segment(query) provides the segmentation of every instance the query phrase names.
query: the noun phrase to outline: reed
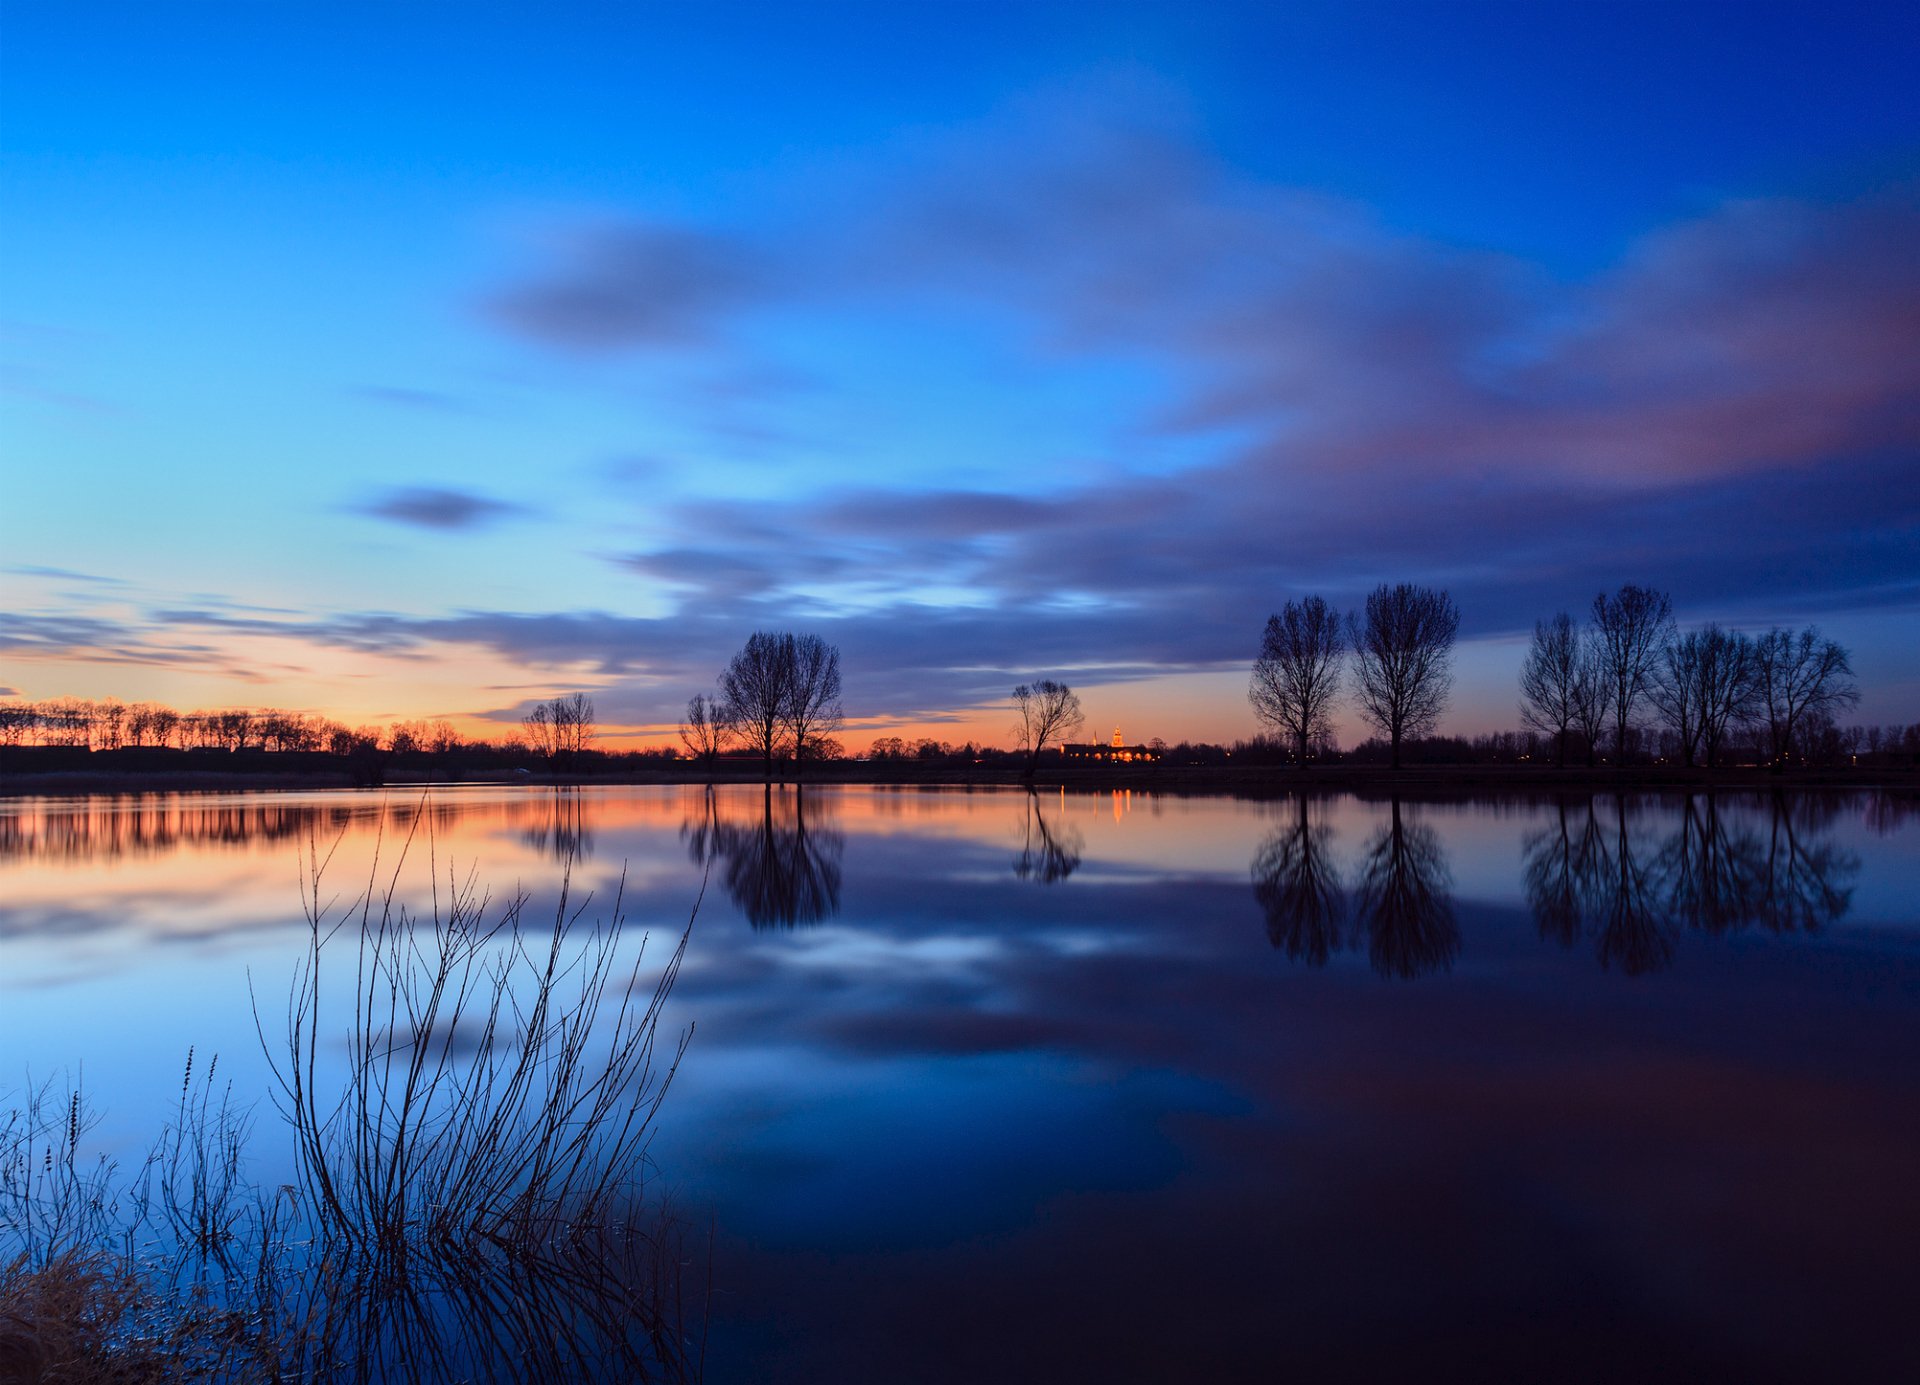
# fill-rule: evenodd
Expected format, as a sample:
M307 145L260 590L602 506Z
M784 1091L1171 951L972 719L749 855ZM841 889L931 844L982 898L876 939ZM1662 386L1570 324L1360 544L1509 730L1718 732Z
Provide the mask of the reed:
M287 990L284 1025L271 1023L256 991L254 1018L272 1072L272 1102L294 1137L293 1178L269 1191L247 1181L243 1162L253 1118L209 1060L198 1074L190 1052L175 1112L133 1177L81 1153L93 1121L82 1094L41 1086L0 1117L0 1266L0 1381L39 1378L400 1381L471 1380L689 1380L701 1375L703 1305L692 1300L682 1224L650 1185L649 1132L692 1036L692 1026L663 1045L659 1028L700 903L656 974L645 972L646 939L625 947L625 880L600 918L564 877L552 916L532 923L525 893L496 905L471 873L441 872L428 836L431 903L417 910L400 902L398 884L413 838L342 905L326 898L327 861L311 837L303 850L304 945ZM79 1375L45 1375L48 1361L92 1361ZM168 1368L152 1378L137 1374L156 1358Z

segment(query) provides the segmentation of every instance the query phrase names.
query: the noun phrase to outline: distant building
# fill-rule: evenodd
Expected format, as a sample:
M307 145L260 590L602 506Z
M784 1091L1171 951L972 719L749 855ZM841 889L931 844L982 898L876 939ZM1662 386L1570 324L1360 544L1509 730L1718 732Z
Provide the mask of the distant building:
M1088 763L1150 763L1160 760L1162 752L1143 744L1125 744L1120 728L1116 726L1110 744L1086 743L1067 743L1062 746L1062 752L1066 761Z

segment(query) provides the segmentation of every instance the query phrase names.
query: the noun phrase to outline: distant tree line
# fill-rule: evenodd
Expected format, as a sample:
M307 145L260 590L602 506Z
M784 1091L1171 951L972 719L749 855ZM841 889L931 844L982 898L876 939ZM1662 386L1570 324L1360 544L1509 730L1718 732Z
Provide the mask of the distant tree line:
M1858 704L1859 694L1847 651L1812 625L1796 631L1776 626L1758 637L1712 623L1680 634L1668 594L1629 584L1612 595L1596 594L1584 627L1564 611L1536 625L1521 675L1520 714L1525 725L1548 739L1556 764L1564 764L1570 749L1583 752L1591 766L1608 743L1615 765L1652 751L1690 766L1716 767L1736 746L1743 757L1778 768L1815 762L1838 751L1851 755L1856 737L1838 729L1838 717Z
M269 708L180 711L159 703L64 697L33 701L0 702L0 746L60 747L96 751L143 749L320 754L347 757L373 754L444 757L481 751L553 759L587 750L594 736L594 707L584 694L576 693L540 703L523 720L521 730L493 741L462 737L446 718L400 720L383 725L350 725L310 713Z
M1714 768L1729 755L1772 766L1829 763L1860 754L1911 753L1914 727L1839 727L1838 718L1860 700L1848 653L1813 626L1751 635L1712 624L1680 634L1668 594L1632 584L1596 595L1584 624L1563 612L1536 624L1520 677L1522 736L1441 742L1432 738L1451 686L1451 653L1460 617L1447 593L1410 584L1380 585L1359 610L1342 616L1317 595L1289 602L1266 622L1248 693L1256 714L1295 763L1335 755L1331 725L1344 693L1382 739L1356 748L1351 758L1383 758L1396 769L1416 744L1422 759L1551 759L1563 766L1570 753L1622 765L1641 755ZM1255 739L1242 758L1272 753Z
M1359 609L1342 614L1317 595L1290 601L1266 622L1248 693L1264 733L1232 745L1149 742L1164 764L1191 766L1342 760L1433 763L1566 762L1571 755L1623 765L1642 757L1713 767L1732 759L1776 767L1920 753L1920 726L1840 725L1860 698L1847 651L1811 625L1753 635L1712 624L1680 633L1667 594L1631 584L1595 597L1584 623L1564 611L1536 624L1520 676L1520 730L1467 740L1434 736L1448 697L1460 615L1448 592L1402 582L1377 586ZM596 710L578 691L538 703L523 717L519 731L494 742L463 739L445 718L353 726L298 711L238 708L181 712L157 703L76 698L0 702L0 746L298 752L343 756L473 756L541 759L554 769L595 757ZM757 759L765 772L843 758L840 651L815 634L756 631L720 672L713 690L692 697L678 731L686 755L712 768L721 757ZM865 759L947 766L1021 764L1030 778L1043 754L1085 726L1079 696L1064 683L1041 677L1013 689L1015 750L884 736L872 741ZM1332 725L1345 699L1377 735L1342 754ZM657 747L620 757L658 762L684 757Z

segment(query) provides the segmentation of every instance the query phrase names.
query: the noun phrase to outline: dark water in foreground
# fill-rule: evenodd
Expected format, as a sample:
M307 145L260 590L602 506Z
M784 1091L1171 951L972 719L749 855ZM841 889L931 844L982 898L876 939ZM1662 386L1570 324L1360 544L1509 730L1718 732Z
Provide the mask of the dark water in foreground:
M333 874L350 891L411 827L430 826L435 859L546 895L563 869L605 899L625 867L629 912L675 932L708 880L670 1021L698 1026L651 1151L684 1212L714 1227L709 1377L720 1380L1623 1379L1920 1379L1914 1293L1920 1239L1920 814L1882 797L1270 802L852 789L792 791L450 789L411 795L305 794L0 802L0 1087L81 1064L107 1140L137 1147L162 1117L190 1043L266 1093L246 986L286 975L300 946L298 848L340 835ZM264 1102L252 1154L267 1183L286 1154ZM424 893L427 869L416 844L400 888Z

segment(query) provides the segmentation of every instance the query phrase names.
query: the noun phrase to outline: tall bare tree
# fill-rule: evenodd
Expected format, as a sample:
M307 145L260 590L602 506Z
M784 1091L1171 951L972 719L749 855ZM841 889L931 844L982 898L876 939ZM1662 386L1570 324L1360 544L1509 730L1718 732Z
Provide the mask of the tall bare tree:
M1531 646L1521 669L1521 720L1529 727L1554 739L1557 767L1564 767L1568 735L1580 718L1582 655L1580 636L1572 617L1563 611L1550 621L1536 623Z
M1593 767L1597 762L1598 752L1611 710L1611 685L1604 668L1597 634L1590 627L1580 635L1575 687L1575 723L1586 742L1588 767Z
M1730 727L1745 719L1751 711L1756 693L1757 663L1755 642L1743 633L1726 631L1712 623L1700 633L1702 647L1699 680L1702 741L1707 767L1713 768Z
M1344 644L1340 616L1318 595L1287 602L1280 613L1270 617L1263 632L1261 652L1253 667L1249 697L1258 718L1294 739L1298 763L1305 765L1310 743L1331 734L1331 713L1339 691Z
M1616 762L1624 765L1628 751L1628 730L1632 726L1635 708L1650 689L1674 630L1670 598L1663 593L1628 583L1613 596L1597 593L1591 611L1598 655L1607 682L1614 724Z
M1024 683L1013 688L1012 701L1020 720L1014 729L1020 746L1029 756L1024 776L1031 779L1035 773L1039 756L1048 744L1064 740L1082 729L1085 719L1078 696L1068 685L1049 679L1041 679L1029 684Z
M1710 768L1715 762L1728 725L1745 714L1752 701L1754 666L1752 642L1745 636L1711 624L1669 642L1649 691L1651 702L1682 747L1683 762L1691 768L1702 751Z
M786 699L782 714L786 736L794 754L796 775L801 773L808 758L832 758L832 737L842 726L843 714L840 698L842 686L838 649L814 634L787 636L786 655L790 662Z
M790 681L793 675L792 636L756 631L720 674L719 685L724 704L733 710L736 733L746 746L763 757L766 781L772 781L774 759L785 747Z
M1392 767L1400 768L1402 740L1427 734L1436 725L1451 686L1451 650L1458 631L1459 613L1446 592L1404 583L1378 586L1366 600L1364 616L1348 616L1357 691L1363 716L1390 739Z
M1754 708L1767 734L1770 761L1779 768L1793 752L1797 742L1817 723L1857 704L1859 697L1847 651L1810 625L1797 634L1777 627L1755 643Z
M690 753L703 763L711 775L717 756L734 734L732 713L722 698L701 693L689 700L685 718L679 728L680 739Z

